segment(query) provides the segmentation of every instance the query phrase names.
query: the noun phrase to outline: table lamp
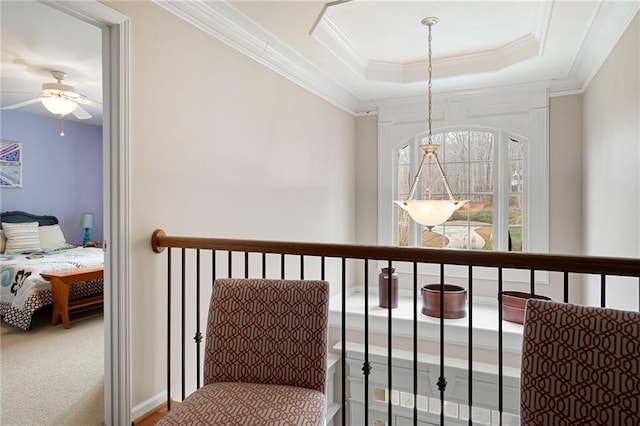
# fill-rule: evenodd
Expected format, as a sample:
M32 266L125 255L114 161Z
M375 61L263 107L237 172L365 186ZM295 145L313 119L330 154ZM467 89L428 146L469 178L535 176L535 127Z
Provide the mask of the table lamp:
M90 230L94 225L94 213L81 213L81 219L80 226L84 229L84 233L83 246L87 244L90 240Z

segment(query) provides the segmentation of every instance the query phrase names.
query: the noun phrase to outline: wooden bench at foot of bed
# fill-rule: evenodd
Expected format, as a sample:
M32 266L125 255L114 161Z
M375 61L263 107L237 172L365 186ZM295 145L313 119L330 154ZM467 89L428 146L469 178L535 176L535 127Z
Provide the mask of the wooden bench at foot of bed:
M94 296L76 300L69 302L69 296L70 288L75 284L91 280L99 279L103 279L103 266L98 267L86 268L49 272L41 274L43 278L51 282L53 298L53 311L51 325L57 325L61 317L65 329L70 329L69 314L68 310L97 304L103 302L103 295Z

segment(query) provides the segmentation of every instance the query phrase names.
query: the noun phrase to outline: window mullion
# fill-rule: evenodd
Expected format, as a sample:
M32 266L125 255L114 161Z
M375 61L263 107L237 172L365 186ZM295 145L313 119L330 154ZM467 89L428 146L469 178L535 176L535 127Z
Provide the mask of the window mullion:
M495 135L496 144L496 148L494 156L494 170L493 225L494 250L504 251L508 250L508 207L509 191L507 185L509 172L508 161L508 145L505 134L501 131Z
M414 137L414 142L412 145L410 163L411 161L411 182L412 182L418 170L422 157L420 146L422 139L425 136L421 134ZM422 246L422 226L413 220L409 220L410 242L410 246ZM417 198L420 199L422 192L422 185L420 181L417 184L416 190Z

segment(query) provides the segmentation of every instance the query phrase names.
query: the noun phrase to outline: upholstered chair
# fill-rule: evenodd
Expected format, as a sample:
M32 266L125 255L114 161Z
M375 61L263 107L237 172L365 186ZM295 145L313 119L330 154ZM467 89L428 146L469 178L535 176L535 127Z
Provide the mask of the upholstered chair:
M204 371L204 386L194 392L166 415L158 425L324 425L326 406L325 398L329 285L323 281L252 279L219 279L214 282L211 298L206 336Z
M640 425L640 313L530 299L526 306L522 351L520 408L521 426L541 425Z

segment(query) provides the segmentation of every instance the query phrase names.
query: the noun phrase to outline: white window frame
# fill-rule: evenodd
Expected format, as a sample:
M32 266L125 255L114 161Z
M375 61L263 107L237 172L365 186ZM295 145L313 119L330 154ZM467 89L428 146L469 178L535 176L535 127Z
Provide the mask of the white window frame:
M493 163L493 185L494 189L493 224L493 251L508 251L508 238L507 233L508 219L509 186L511 178L508 161L508 143L511 138L524 143L524 156L529 142L522 136L499 129L471 126L460 126L432 130L433 135L459 131L468 132L481 132L493 134L495 145ZM397 152L404 146L410 145L410 159L411 168L410 177L414 178L423 154L420 148L423 139L427 136L427 132L423 132L407 140L396 144L393 148L393 168L397 171ZM421 243L421 225L410 219L409 246L419 247ZM392 200L399 200L397 188L397 172L392 177ZM393 232L391 236L391 245L398 245L398 232ZM398 222L399 209L395 208L392 215L394 224ZM445 168L447 163L446 158L442 158L442 148L440 154L440 160ZM466 194L453 194L458 199L464 199ZM523 215L526 223L526 208L523 208Z
M497 130L499 136L521 138L526 141L524 149L524 163L523 214L525 218L523 229L523 252L547 253L549 246L549 167L548 90L542 86L508 90L498 90L476 94L434 96L432 117L434 133L455 129ZM378 117L378 243L382 245L396 245L397 204L393 203L395 191L397 172L396 154L398 147L423 136L427 125L425 99L412 99L381 102ZM530 282L530 273L526 271L506 270L503 278L508 281ZM495 279L495 268L476 268L473 276L482 279ZM447 277L467 277L467 267L447 266ZM507 250L506 229L496 230L495 238L500 240L496 250ZM438 275L438 265L419 265L418 272L422 275ZM494 223L496 227L507 220L507 211L494 210ZM503 143L497 151L498 161L502 161L506 155L507 144ZM536 275L536 283L548 283L548 274L539 271ZM410 272L409 265L398 265L398 272ZM507 193L500 194L494 181L495 197L507 197ZM412 224L411 238L418 234ZM416 160L412 154L412 162ZM495 202L500 205L499 198Z

